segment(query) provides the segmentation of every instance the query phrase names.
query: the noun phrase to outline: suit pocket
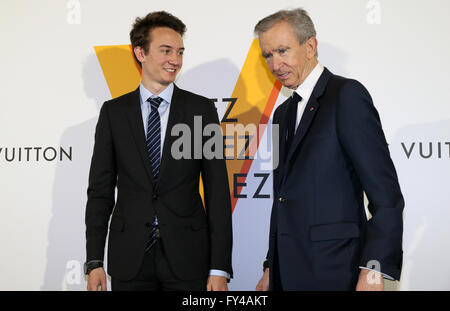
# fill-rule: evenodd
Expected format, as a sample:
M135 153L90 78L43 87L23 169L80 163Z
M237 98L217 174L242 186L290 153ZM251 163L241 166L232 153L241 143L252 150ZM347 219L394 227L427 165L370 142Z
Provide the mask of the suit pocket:
M125 223L123 219L119 217L113 217L110 224L110 230L114 231L123 232L125 227Z
M357 224L352 222L345 222L341 223L333 223L329 224L315 225L310 228L310 235L312 250L314 272L318 280L325 282L334 282L350 284L354 276L358 251L359 239L360 232Z
M314 225L310 227L310 238L312 242L319 241L323 241L341 239L358 238L360 233L359 228L356 223L350 222L344 222L342 223L322 224L318 225Z

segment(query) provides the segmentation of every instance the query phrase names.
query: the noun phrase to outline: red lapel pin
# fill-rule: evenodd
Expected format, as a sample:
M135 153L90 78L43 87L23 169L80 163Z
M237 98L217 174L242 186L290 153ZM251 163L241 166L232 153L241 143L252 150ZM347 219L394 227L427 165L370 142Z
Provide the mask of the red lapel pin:
M314 109L314 107L312 107L311 106L310 111L313 111Z

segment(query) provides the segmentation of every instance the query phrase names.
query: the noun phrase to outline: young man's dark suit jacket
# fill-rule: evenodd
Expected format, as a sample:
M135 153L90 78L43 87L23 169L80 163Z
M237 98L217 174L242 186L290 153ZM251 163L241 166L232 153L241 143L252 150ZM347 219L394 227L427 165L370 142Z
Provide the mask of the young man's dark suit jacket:
M109 229L108 252L108 274L115 278L125 281L135 278L141 265L149 236L150 226L156 213L159 223L161 239L170 267L175 275L182 280L206 278L210 269L218 269L232 274L231 260L232 240L231 207L226 167L224 159L187 159L175 160L171 155L171 145L178 138L170 135L173 125L185 123L194 135L194 116L201 116L203 127L210 123L219 124L217 112L213 103L208 99L181 89L175 86L170 107L169 116L158 180L156 184L152 179L152 171L147 149L140 105L139 89L112 100L106 102L101 109L95 135L95 142L89 178L88 199L86 210L86 226L87 260L103 260L109 219L112 213ZM199 193L199 183L200 173L203 181L205 197L205 210ZM117 202L113 195L117 186ZM208 137L200 138L200 143L205 142ZM194 153L194 144L190 147Z
M286 151L285 140L289 110L289 99L278 107L274 114L273 123L280 126L279 166L274 171L274 203L272 209L268 258L270 267L270 289L275 290L290 290L355 290L361 266L366 266L370 260L378 260L381 272L396 279L400 277L402 261L402 213L404 202L393 163L391 159L378 114L366 89L359 82L334 75L325 68L317 83L307 104L290 148ZM372 218L367 222L364 206L363 190L367 195Z

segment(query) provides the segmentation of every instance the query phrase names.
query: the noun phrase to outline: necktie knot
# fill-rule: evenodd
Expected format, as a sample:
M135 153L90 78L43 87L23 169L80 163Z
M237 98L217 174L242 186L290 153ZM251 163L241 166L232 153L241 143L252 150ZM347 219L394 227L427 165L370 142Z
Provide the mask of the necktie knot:
M302 99L302 98L298 93L294 91L291 98L291 102L295 104L299 103Z
M150 103L152 111L153 110L157 110L162 102L164 100L160 97L151 97L146 100Z

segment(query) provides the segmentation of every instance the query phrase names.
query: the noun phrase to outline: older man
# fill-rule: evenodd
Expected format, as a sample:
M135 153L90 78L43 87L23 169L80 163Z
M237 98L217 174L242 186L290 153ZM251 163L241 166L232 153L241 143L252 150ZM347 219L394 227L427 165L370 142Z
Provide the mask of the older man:
M286 87L293 90L292 96L276 109L272 122L280 126L279 165L274 171L274 199L271 217L269 247L264 274L257 286L258 290L384 290L383 278L399 279L402 265L402 215L404 201L377 111L368 92L360 82L335 75L318 62L316 33L313 23L305 10L295 9L286 11L280 11L259 21L255 28L263 55L272 73ZM365 211L363 191L367 194L369 202L368 208L372 216L368 221Z

